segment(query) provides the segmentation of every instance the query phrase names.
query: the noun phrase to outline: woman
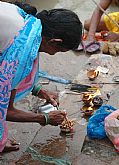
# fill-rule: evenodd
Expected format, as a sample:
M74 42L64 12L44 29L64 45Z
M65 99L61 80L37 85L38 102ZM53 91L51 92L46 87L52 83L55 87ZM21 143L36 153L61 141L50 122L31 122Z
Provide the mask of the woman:
M95 33L101 31L109 31L105 37L105 39L112 41L119 41L119 28L105 15L106 16L102 16L103 14L102 10L97 6L92 15L91 20L86 20L84 24L84 28L89 31L88 34L88 41L94 41L95 39ZM100 1L99 5L105 10L109 7L113 0L100 0ZM119 24L119 12L115 12L113 13L109 13L109 16Z
M0 152L14 150L20 148L16 145L12 146L10 141L6 147L5 147L7 140L7 127L6 120L16 122L36 122L42 125L46 125L48 124L57 126L62 123L66 115L63 111L54 111L47 114L41 114L27 113L17 109L14 107L13 103L21 99L27 95L30 91L36 96L40 98L44 98L48 101L54 105L58 104L55 96L41 89L41 86L35 87L35 85L38 81L39 78L38 73L38 52L45 52L51 55L53 55L58 52L63 52L77 48L81 40L82 32L82 25L77 15L71 11L64 9L56 9L48 11L43 11L39 13L35 17L26 13L15 5L3 2L0 1L0 53L1 51L0 58Z

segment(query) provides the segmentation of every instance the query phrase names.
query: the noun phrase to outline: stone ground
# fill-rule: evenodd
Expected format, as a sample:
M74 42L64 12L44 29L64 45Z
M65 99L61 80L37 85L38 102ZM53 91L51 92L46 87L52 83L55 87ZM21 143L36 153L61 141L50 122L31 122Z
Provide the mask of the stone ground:
M118 156L109 140L100 141L96 140L89 140L86 136L86 123L84 119L82 119L82 115L80 111L82 104L80 101L81 97L80 95L65 95L65 94L61 97L60 106L61 109L66 109L68 114L69 118L76 118L79 123L74 126L75 133L66 136L60 133L59 127L52 127L50 126L42 127L38 124L34 123L15 123L9 122L9 137L12 138L14 137L20 143L20 150L16 152L13 152L2 155L0 161L0 165L6 165L13 160L18 161L17 164L20 165L47 165L50 163L44 163L40 161L34 160L31 157L25 150L30 146L37 150L40 154L52 156L58 158L66 159L72 162L73 165L91 165L95 164L102 165L109 165L107 164L116 165L119 161ZM83 53L75 52L71 52L64 53L57 53L57 55L52 57L42 52L40 61L42 69L46 71L51 75L60 76L64 78L73 80L77 77L81 77L85 67L84 63L88 60L89 56ZM36 5L40 10L46 8L54 8L62 7L70 9L74 11L79 15L82 22L92 14L92 10L95 6L91 0L88 1L84 0L66 0L68 1L60 0L52 0L49 2L45 0L41 1L35 0L30 2ZM29 111L32 109L38 109L39 100L34 97L30 95L24 99L20 102L16 104L17 107L25 111ZM49 89L53 91L57 91L61 92L66 90L64 85L59 84L50 82L50 84L43 87ZM116 98L118 97L118 89L111 98L110 103L118 107L118 102ZM107 91L111 87L107 87ZM115 85L115 89L119 88ZM82 82L83 82L83 77L81 78ZM115 10L112 7L111 10ZM115 102L112 101L115 100Z

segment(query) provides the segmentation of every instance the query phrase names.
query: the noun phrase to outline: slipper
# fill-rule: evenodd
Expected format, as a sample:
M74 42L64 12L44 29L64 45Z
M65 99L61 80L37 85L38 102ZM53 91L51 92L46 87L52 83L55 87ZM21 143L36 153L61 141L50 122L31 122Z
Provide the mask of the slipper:
M82 51L83 50L87 53L94 53L100 50L100 43L96 41L90 42L90 43L87 41L82 41L80 45L79 46L75 51Z
M85 51L88 53L94 53L100 50L100 43L96 41L92 42L87 45L86 44Z
M75 48L74 51L83 51L84 49L82 41L76 50Z
M76 50L75 48L74 51L82 51L86 48L84 46L84 42L87 42L85 41L81 41L81 42Z

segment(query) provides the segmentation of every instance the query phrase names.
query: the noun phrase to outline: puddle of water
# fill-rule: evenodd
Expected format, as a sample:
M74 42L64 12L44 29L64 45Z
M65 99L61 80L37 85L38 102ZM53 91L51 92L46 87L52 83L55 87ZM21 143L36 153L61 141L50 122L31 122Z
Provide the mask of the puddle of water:
M66 143L66 138L64 137L62 138L61 136L60 138L54 137L50 137L50 139L46 140L46 143L38 143L33 145L32 148L38 152L40 156L41 155L48 157L46 156L48 156L58 159L67 160L67 156L66 154L68 150L67 141ZM32 163L30 164L40 163L40 165L49 165L48 161L47 164L45 161L45 163L40 160L40 159L37 161L32 159L32 158L30 154L26 154L24 155L23 155L17 163L17 165L22 165L20 164L24 165L28 164ZM47 162L47 157L46 160Z
M75 131L74 133L68 134L64 134L60 132L60 128L48 126L44 129L42 129L42 133L40 130L38 133L36 137L31 145L31 147L35 149L39 154L39 155L48 156L58 159L66 160L72 162L80 155L81 150L82 146L81 142L82 140L80 139L85 137L82 137L81 126L78 125L80 124L76 124L74 129ZM41 165L49 165L49 163L45 163L45 164L41 161L38 160L38 161L32 159L32 158L29 153L25 153L20 159L17 164L18 165L25 165L27 164L39 162L40 164Z
M40 154L45 155L58 158L62 157L65 153L66 151L66 139L64 138L52 138L48 140L47 141L47 142L43 144L34 144L33 148L34 146Z

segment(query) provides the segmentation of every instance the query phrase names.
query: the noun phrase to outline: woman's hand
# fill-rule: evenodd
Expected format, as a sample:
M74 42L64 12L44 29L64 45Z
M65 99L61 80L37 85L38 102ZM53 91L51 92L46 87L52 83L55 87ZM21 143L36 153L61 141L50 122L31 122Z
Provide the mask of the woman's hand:
M107 33L106 33L104 37L105 39L110 41L112 42L116 41L114 42L118 42L119 40L119 33L109 32Z
M46 99L47 102L53 104L51 105L55 106L59 105L58 99L58 95L54 93L44 90L40 90L39 94L38 92L38 97L44 99Z
M54 126L58 126L59 125L63 122L66 117L66 112L64 111L53 111L49 112L48 116L49 114L49 124Z

